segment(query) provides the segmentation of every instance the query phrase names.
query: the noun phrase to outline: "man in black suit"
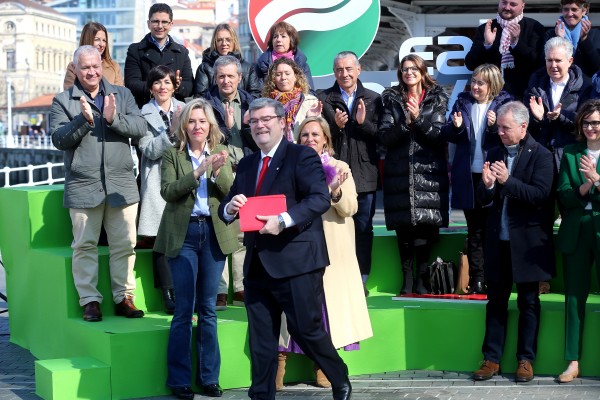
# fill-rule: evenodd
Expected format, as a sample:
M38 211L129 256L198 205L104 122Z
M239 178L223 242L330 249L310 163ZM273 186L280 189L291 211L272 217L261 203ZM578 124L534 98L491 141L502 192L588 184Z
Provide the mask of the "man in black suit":
M282 310L286 315L288 330L303 350L323 371L332 385L334 399L349 399L351 391L347 367L336 351L322 323L323 279L324 268L329 264L321 217L330 206L331 200L320 158L311 148L290 143L284 139L285 113L281 103L268 98L258 98L249 107L251 134L260 150L242 159L237 170L237 174L229 194L221 204L219 213L226 222L234 219L249 197L256 195L285 194L288 212L275 215L256 217L266 222L259 232L246 232L244 242L247 250L244 265L245 300L249 326L249 337L252 368L252 384L249 391L250 399L275 400L275 381L278 359L278 344Z
M477 197L486 212L485 223L484 263L488 302L486 308L486 330L482 348L484 360L479 370L473 373L473 380L487 380L500 372L500 362L504 347L508 315L508 303L512 288L516 284L519 314L517 352L518 368L515 375L516 382L526 382L533 379L533 364L537 350L537 338L541 311L538 281L550 280L555 274L555 265L552 232L554 216L553 187L555 180L553 156L543 145L535 141L527 131L529 119L529 111L521 102L515 101L504 104L497 110L498 133L503 145L490 149L482 173L482 178L477 189Z
M149 11L147 25L150 32L138 43L134 43L129 46L125 63L124 78L125 86L131 90L139 109L150 100L150 93L147 89L146 79L150 70L157 65L164 65L176 72L175 97L181 101L192 94L194 80L188 50L180 44L175 42L169 34L173 24L173 12L169 5L162 3L156 3L151 6Z
M534 19L524 16L525 0L499 0L498 13L496 17L479 26L471 48L465 58L465 64L468 69L473 70L481 64L488 63L498 66L502 70L505 83L505 89L517 99L522 99L532 73L537 69L543 66L543 51L545 32L544 26Z

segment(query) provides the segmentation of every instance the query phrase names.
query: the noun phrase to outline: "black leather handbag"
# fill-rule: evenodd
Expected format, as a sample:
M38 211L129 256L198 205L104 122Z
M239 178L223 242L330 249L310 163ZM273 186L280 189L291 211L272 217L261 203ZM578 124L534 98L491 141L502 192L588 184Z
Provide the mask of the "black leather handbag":
M456 279L458 274L456 265L452 262L447 262L438 257L431 265L428 266L431 289L431 294L437 295L452 294L455 292Z

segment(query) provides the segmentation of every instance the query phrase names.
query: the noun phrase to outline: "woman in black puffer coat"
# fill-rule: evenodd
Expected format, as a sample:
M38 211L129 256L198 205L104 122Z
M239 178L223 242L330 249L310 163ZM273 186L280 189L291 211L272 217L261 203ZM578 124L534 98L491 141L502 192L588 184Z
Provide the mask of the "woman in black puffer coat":
M382 94L384 109L379 126L379 140L387 149L383 176L384 210L387 229L396 231L402 264L403 284L400 294L416 293L423 294L430 292L427 271L432 243L437 239L440 227L447 227L449 220L449 202L448 197L449 183L447 171L446 143L441 134L441 128L444 124L448 101L448 97L428 74L426 65L421 57L411 54L404 57L399 64L398 73L399 85L385 90ZM413 261L415 257L417 266L417 279L413 289Z
M252 94L256 97L260 97L261 87L257 77L254 65L243 60L239 40L235 31L228 23L223 23L216 26L211 42L211 46L203 52L202 58L202 62L198 67L195 76L193 95L197 96L209 89L215 84L214 79L214 71L213 67L216 60L219 56L230 55L239 59L242 66L242 80L239 85L238 88Z

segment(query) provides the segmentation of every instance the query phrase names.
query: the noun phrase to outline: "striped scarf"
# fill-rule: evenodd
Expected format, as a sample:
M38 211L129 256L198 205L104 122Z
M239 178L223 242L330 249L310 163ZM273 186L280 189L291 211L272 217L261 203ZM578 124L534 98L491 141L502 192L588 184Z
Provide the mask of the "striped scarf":
M499 51L502 56L501 61L501 70L504 71L504 69L511 69L515 67L514 58L510 52L510 34L506 28L513 23L519 23L523 17L523 12L520 15L510 20L505 20L499 15L497 15L496 20L502 28L502 33L500 42Z

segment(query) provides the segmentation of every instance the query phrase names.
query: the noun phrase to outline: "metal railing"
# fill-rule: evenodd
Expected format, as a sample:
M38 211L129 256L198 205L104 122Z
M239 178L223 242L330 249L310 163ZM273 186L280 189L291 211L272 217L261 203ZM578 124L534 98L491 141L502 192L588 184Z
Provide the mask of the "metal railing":
M49 162L42 165L30 165L23 167L5 167L0 170L0 174L4 173L4 187L36 186L41 185L49 185L57 183L64 182L65 177L57 178L53 178L53 168L64 168L64 163L51 163ZM11 185L10 182L10 172L28 171L28 180L27 182ZM34 171L44 169L47 171L47 178L43 180L34 181Z
M51 149L56 149L52 143L52 139L51 136L32 136L24 135L14 136L0 135L0 148L28 148Z

